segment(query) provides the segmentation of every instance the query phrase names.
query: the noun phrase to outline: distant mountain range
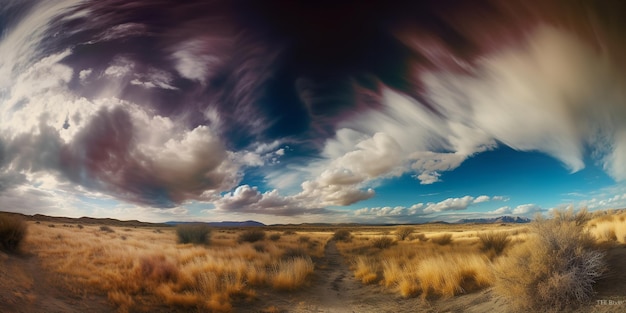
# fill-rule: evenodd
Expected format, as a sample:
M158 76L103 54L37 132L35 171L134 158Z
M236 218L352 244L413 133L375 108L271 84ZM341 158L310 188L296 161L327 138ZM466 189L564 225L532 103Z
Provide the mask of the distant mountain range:
M198 223L205 224L212 227L261 227L266 225L260 222L250 220L246 221L233 221L211 222L191 222L169 221L164 224L175 226L179 224L189 224Z
M501 217L489 218L466 219L462 219L455 222L457 224L461 224L474 223L480 224L503 223L527 223L531 222L531 219L525 217L513 216L499 216Z

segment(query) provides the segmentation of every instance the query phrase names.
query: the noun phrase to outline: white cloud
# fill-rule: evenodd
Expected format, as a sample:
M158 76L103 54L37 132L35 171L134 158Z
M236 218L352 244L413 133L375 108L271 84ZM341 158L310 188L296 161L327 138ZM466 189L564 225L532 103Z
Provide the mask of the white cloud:
M129 84L142 86L146 88L158 88L170 90L175 90L179 89L171 85L173 78L168 72L152 68L147 71L147 73L143 74L134 74L135 78L129 82L131 83Z
M112 78L117 79L125 77L129 75L133 70L135 66L133 61L125 57L118 57L104 70L104 75L108 76Z
M539 206L535 204L522 204L524 205L519 205L514 209L513 209L511 213L515 215L524 215L529 216L527 215L532 215L535 213L539 213L543 211L543 209Z
M93 69L84 69L86 70L81 70L79 73L79 78L83 84L88 78L89 78L93 71Z
M219 56L215 54L218 49L214 46L225 44L225 40L217 38L197 38L181 43L171 55L175 62L175 68L182 77L204 83L223 62Z
M465 196L461 198L449 198L438 203L429 203L424 210L425 213L430 213L446 211L453 210L465 210L473 203L474 197L469 196Z
M490 197L485 195L482 195L474 199L473 203L481 203L490 201L491 199ZM497 197L493 197L495 198ZM492 199L494 200L496 199Z
M257 187L251 187L248 185L240 185L232 192L227 193L219 199L213 202L215 209L219 212L244 213L250 213L262 215L287 216L300 216L310 214L315 214L328 213L330 212L317 205L317 203L307 201L291 196L286 197L279 194L278 190L273 190L263 193L259 192Z

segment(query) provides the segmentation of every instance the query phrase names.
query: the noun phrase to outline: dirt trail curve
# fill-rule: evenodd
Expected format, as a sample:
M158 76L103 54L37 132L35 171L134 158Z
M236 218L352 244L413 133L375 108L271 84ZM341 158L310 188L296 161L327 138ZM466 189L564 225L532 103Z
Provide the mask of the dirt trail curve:
M259 303L249 304L245 307L241 306L235 307L235 312L251 313L256 312L264 312L263 309L273 306L281 312L298 313L349 313L414 312L417 306L422 306L422 309L429 310L417 299L403 299L395 295L387 293L380 286L364 285L355 279L343 258L337 249L335 242L331 240L326 246L324 257L315 261L315 272L310 281L310 286L294 292L277 293L269 291L258 294Z

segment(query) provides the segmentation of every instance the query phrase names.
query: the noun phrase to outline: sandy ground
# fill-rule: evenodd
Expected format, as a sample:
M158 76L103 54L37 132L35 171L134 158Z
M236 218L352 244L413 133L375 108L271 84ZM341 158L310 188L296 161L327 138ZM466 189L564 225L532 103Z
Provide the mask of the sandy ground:
M307 287L295 292L277 292L270 289L258 289L256 300L239 302L234 305L234 312L251 313L272 312L317 313L334 312L345 313L458 312L505 312L509 311L505 300L494 295L490 289L448 299L442 299L426 302L418 298L405 299L376 285L364 285L355 280L347 264L337 250L333 241L327 244L325 257L315 260L316 270ZM7 255L0 252L0 312L114 312L115 310L107 301L105 296L89 294L79 296L67 290L53 274L45 272L34 255ZM592 303L574 312L579 313L587 312L606 313L626 312L626 246L618 246L610 249L608 259L611 271L607 277L596 285L597 295ZM159 311L177 312L177 309L159 308Z

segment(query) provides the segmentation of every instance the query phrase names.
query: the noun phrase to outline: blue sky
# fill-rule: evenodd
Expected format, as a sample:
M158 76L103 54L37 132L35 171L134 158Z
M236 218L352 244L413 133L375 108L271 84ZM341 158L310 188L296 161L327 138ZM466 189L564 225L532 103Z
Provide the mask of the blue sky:
M0 11L0 210L34 214L106 217L151 221L192 220L210 221L254 219L265 223L335 222L404 223L506 215L531 216L570 205L593 210L626 207L626 79L623 4L590 1L576 6L563 2L527 5L525 1L478 1L469 7L465 1L400 3L376 0L356 6L347 1L326 6L308 5L298 1L208 1L182 5L176 1L136 1L131 9L114 0L61 0L57 1L9 1Z

